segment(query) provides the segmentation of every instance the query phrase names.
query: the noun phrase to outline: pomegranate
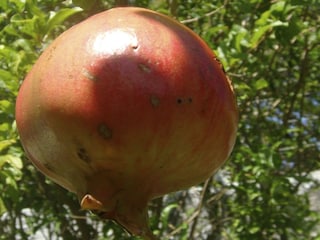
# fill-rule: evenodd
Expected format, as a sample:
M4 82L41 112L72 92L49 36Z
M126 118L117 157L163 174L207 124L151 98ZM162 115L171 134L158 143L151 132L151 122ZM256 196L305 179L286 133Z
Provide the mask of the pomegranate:
M22 84L16 101L16 121L22 144L28 157L41 172L68 190L77 194L82 208L93 210L103 218L115 220L131 233L149 239L154 239L147 222L147 204L150 200L171 192L187 188L203 181L213 174L227 159L234 145L238 118L234 94L231 85L214 53L195 33L171 18L147 9L129 7L112 9L93 16L69 29L59 36L41 55Z

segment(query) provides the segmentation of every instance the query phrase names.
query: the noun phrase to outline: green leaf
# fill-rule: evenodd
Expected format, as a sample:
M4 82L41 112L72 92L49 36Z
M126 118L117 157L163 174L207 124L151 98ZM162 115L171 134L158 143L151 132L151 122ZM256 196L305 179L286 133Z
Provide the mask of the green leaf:
M8 113L10 112L11 114L11 110L10 106L12 106L12 102L8 101L10 100L3 99L5 100L0 100L0 113L6 112Z
M251 234L257 233L260 229L260 227L256 226L252 227L249 229L249 231Z
M9 2L14 4L15 5L17 10L19 11L17 12L23 12L25 8L25 5L26 1L24 0L9 0ZM4 1L2 2L6 2L8 1Z
M0 124L0 132L7 132L8 131L10 127L8 123L7 122L3 122L5 123Z
M284 1L279 1L275 2L275 3L271 5L270 11L275 11L280 12L284 11L284 10L286 6L286 2Z
M16 48L21 48L26 51L31 52L35 50L33 49L31 44L30 41L29 41L26 39L18 39L14 42L13 42L12 46Z
M34 18L28 19L23 19L20 14L15 14L15 15L11 17L11 22L19 29L11 29L11 31L13 31L19 34L23 33L35 39L36 39L37 35L37 28L39 24L37 24L39 17L35 16L32 17ZM18 30L20 31L17 31Z
M260 79L256 81L255 84L255 88L256 90L260 90L265 88L268 87L268 82L264 79Z
M6 84L5 82L11 80L12 78L12 74L10 72L3 69L0 69L0 88L4 87Z
M9 140L4 140L0 141L0 152L1 152L9 147L17 141L15 139L11 139Z
M3 158L0 158L0 171L2 167L6 162L7 160Z
M83 9L85 10L89 10L93 8L95 4L96 6L98 3L97 4L97 0L90 0L92 1L84 0L72 0L72 1L75 5L79 6Z
M235 47L238 52L241 52L241 46L247 46L249 45L247 41L247 39L248 31L244 28L240 26L239 27L238 24L236 29L234 29L237 34L236 33L235 43Z
M169 216L172 210L179 207L179 205L177 204L171 204L167 206L163 209L163 210L161 214L161 215L160 219L162 224L163 224L163 228L166 229L168 225Z
M47 33L49 33L55 26L60 25L68 18L73 15L79 12L83 11L80 7L76 7L74 8L67 8L61 9L57 12L51 12L51 15L48 22L47 29Z
M0 200L0 217L3 213L7 212L7 209L1 197Z
M0 156L0 162L4 162L4 161L6 162L16 169L22 169L23 165L21 158L17 156L9 154L5 154L7 155Z
M270 30L274 27L283 26L288 26L288 23L277 20L278 21L275 21L270 24L260 27L256 28L251 39L251 40L250 44L252 48L256 48L263 36Z

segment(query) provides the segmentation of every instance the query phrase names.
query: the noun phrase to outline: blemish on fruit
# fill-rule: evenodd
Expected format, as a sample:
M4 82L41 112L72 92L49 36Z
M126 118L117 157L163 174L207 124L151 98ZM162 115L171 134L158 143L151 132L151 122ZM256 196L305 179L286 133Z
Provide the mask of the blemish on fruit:
M150 101L153 107L158 107L160 103L160 99L157 97L153 95L150 97Z
M189 98L177 98L176 102L180 105L181 104L190 104L194 101L193 100L190 96Z
M44 162L43 165L48 171L49 169L49 171L54 173L55 171L52 165L47 162Z
M81 147L77 150L77 156L82 160L88 163L89 161L90 163L90 157L89 157L87 152L85 148Z
M47 60L50 61L56 48L56 47L54 44L49 50L48 48L48 53Z
M100 124L98 127L98 132L100 136L106 140L108 140L112 138L112 131L109 127L104 124Z
M139 69L144 72L149 73L151 72L151 68L148 66L144 64L140 63L141 64L138 64Z
M92 81L97 81L98 79L99 78L92 73L86 69L83 69L82 72L83 75L88 79Z

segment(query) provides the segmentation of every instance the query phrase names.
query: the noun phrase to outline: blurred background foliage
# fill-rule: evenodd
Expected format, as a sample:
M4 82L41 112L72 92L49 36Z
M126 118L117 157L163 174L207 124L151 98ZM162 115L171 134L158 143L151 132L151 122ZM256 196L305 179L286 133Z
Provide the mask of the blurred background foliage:
M320 113L320 14L320 4L318 0L207 0L133 0L129 1L85 0L0 0L0 7L0 239L134 239L111 221L102 222L91 214L80 210L78 201L74 196L44 177L26 159L20 144L15 125L15 99L20 85L28 71L41 53L55 37L68 28L91 15L118 5L128 4L153 9L176 18L200 35L217 54L233 82L237 95L240 114L239 132L234 152L225 166L213 177L201 185L154 200L150 206L151 227L160 239L180 239L255 240L320 239L319 175L320 163L319 119Z

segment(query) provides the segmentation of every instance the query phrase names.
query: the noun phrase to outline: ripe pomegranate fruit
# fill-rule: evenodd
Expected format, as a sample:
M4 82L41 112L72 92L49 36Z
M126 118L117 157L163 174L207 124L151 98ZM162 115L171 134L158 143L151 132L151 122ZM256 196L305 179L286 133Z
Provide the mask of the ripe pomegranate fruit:
M26 154L37 168L54 181L78 196L82 207L99 213L101 217L115 220L133 234L142 236L146 239L154 239L147 225L147 203L153 198L200 183L210 176L225 162L234 145L238 118L233 89L220 64L211 50L195 33L173 19L150 10L131 7L112 9L93 16L64 32L45 50L33 67L21 86L16 103L16 118L18 129Z

